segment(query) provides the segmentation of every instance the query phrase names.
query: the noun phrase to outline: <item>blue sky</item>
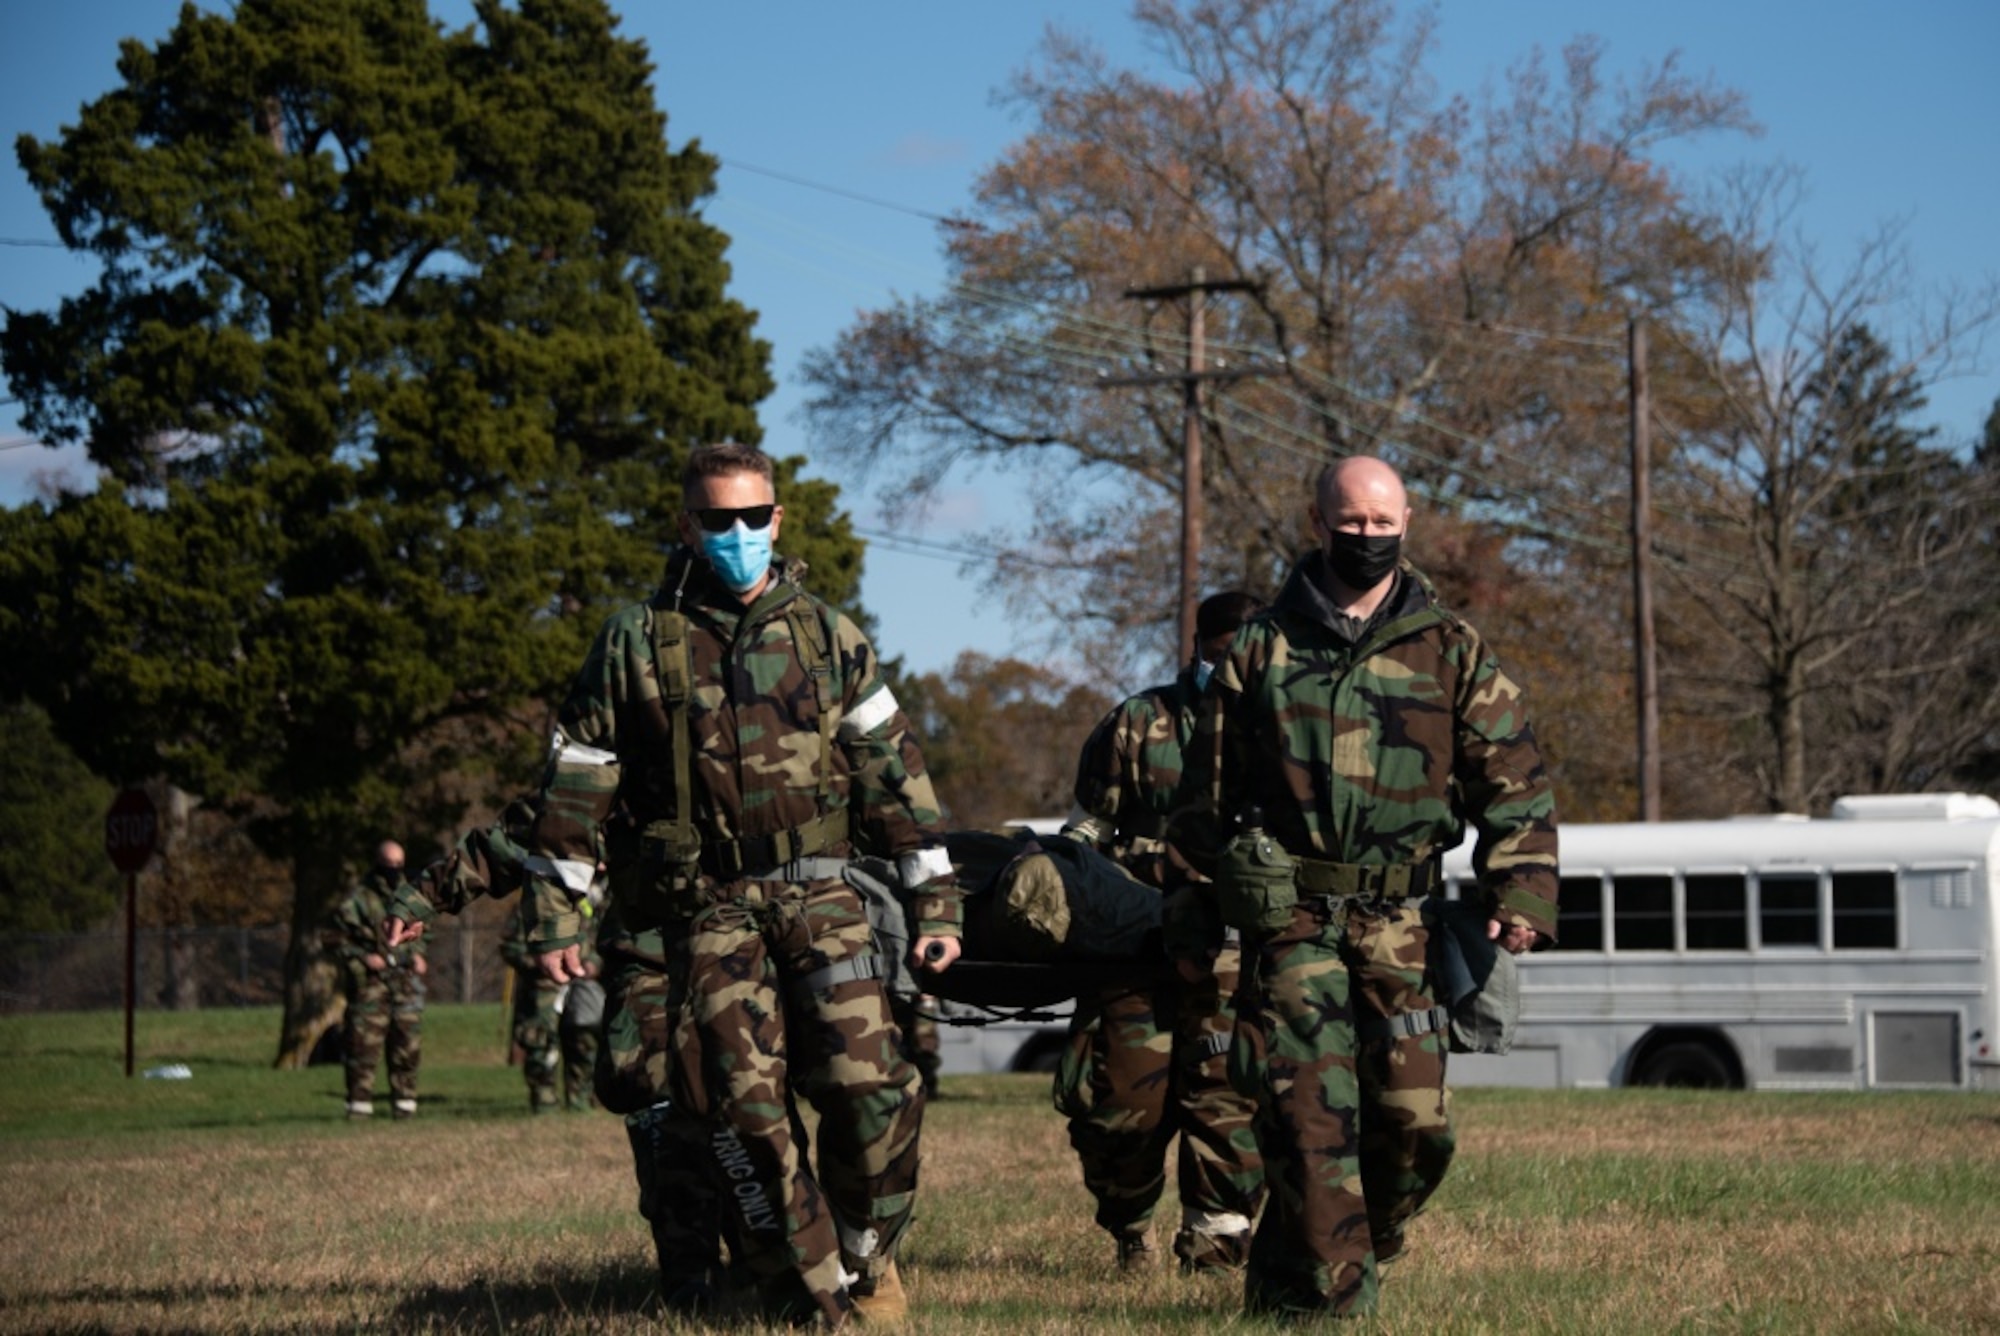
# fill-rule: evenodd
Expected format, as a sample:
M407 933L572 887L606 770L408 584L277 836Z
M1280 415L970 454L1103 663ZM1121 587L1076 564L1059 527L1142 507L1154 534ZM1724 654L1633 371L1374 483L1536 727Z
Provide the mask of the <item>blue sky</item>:
M964 208L974 179L1024 128L990 94L1030 57L1047 22L1093 36L1121 64L1147 61L1123 0L714 4L714 0L621 0L625 32L649 43L671 142L697 138L725 163L707 216L733 238L734 294L760 313L759 333L772 341L779 391L763 408L767 449L813 455L798 414L800 359L836 338L858 311L937 290L943 278L931 215ZM1705 149L1689 166L1783 159L1806 170L1809 193L1802 221L1831 263L1887 222L1902 222L1922 287L2000 275L2000 84L1991 67L2000 46L2000 5L1987 0L1915 0L1899 6L1833 0L1810 6L1695 0L1644 6L1563 0L1446 0L1433 70L1445 90L1472 94L1536 45L1551 53L1586 31L1605 39L1607 73L1629 73L1678 49L1683 67L1744 91L1766 134ZM118 37L160 38L173 23L175 0L75 0L65 5L8 4L0 18L0 123L9 149L0 165L0 305L42 309L88 284L93 269L59 250L6 243L54 237L14 161L11 141L22 131L49 138L88 100L113 87ZM1040 645L1039 629L1006 621L957 560L875 546L869 554L863 599L880 620L881 648L920 670L943 670L962 649L999 655ZM1004 475L980 475L951 490L916 538L947 543L1016 515L1015 489ZM17 504L34 494L37 474L89 477L80 462L23 442L13 406L0 404L0 504ZM1940 388L1932 408L1948 435L1972 435L2000 392L2000 342L1974 375ZM862 484L831 469L864 527L874 528L875 477ZM433 10L454 23L470 12L463 0L434 0Z

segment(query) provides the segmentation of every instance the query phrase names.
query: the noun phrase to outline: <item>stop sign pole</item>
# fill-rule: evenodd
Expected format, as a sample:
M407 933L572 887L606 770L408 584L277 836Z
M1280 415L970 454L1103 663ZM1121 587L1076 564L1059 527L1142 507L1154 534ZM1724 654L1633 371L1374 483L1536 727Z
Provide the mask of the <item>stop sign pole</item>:
M127 1078L134 1074L134 1015L136 1003L136 877L153 858L158 846L158 812L150 798L142 789L128 788L119 792L106 816L105 848L116 868L126 874L124 989L124 1061Z

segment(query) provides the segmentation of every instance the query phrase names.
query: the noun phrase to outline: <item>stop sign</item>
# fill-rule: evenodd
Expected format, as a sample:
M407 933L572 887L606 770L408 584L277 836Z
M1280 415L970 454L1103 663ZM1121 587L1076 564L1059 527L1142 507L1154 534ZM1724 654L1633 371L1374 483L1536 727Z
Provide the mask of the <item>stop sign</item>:
M142 789L130 788L120 792L107 813L105 831L105 848L116 868L123 873L134 875L143 869L156 851L158 834L158 814L153 802Z

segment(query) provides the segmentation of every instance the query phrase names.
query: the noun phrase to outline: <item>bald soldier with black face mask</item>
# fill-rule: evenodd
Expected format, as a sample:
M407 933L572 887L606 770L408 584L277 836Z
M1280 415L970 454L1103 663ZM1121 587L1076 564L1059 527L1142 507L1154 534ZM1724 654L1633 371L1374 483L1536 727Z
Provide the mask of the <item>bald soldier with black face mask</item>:
M1189 780L1209 819L1187 842L1221 919L1241 931L1245 975L1235 1060L1259 1093L1257 1132L1270 1193L1245 1272L1247 1309L1292 1317L1369 1313L1376 1303L1379 1264L1402 1250L1406 1227L1441 1181L1455 1150L1445 1085L1446 1039L1430 946L1439 922L1440 857L1474 827L1477 904L1489 940L1514 953L1549 943L1556 925L1556 807L1519 689L1474 627L1442 605L1428 580L1401 555L1411 515L1402 479L1381 459L1349 457L1321 472L1307 511L1318 544L1299 561L1267 613L1251 620L1216 667L1189 759ZM1197 935L1169 943L1193 968L1209 945Z

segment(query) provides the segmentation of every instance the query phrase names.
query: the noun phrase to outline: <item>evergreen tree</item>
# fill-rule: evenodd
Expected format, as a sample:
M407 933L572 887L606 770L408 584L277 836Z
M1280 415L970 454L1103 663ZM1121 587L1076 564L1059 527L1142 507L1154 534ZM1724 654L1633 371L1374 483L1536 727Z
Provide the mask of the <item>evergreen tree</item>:
M771 390L768 345L753 336L754 315L727 295L726 238L699 216L716 164L693 143L670 152L643 45L621 38L603 0L480 0L472 27L447 32L418 0L241 0L225 15L187 8L159 46L124 43L117 86L51 142L21 138L17 154L65 243L102 260L99 281L53 313L9 311L0 350L27 427L51 443L84 442L106 476L96 491L0 516L0 625L12 649L0 688L31 693L92 768L126 780L157 775L253 817L258 842L291 861L296 888L282 1063L302 1061L329 1000L314 929L355 864L380 837L441 827L459 813L411 813L404 798L441 767L492 767L508 792L532 779L547 700L561 691L604 611L650 588L679 503L678 468L693 443L760 438L753 406ZM859 552L829 485L795 485L785 466L788 549L814 563L823 595L852 602Z
M119 904L120 883L103 847L104 817L113 798L113 787L89 771L55 736L46 714L29 702L0 707L0 747L9 760L0 770L0 932L69 932L94 927L107 920Z

